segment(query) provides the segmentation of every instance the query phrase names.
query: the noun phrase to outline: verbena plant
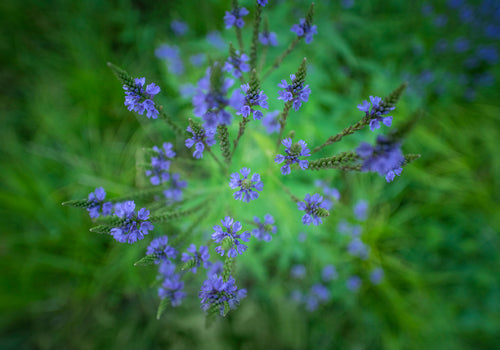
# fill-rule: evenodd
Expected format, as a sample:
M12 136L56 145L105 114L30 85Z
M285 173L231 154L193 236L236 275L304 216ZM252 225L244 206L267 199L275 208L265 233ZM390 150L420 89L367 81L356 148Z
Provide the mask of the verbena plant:
M157 315L158 319L168 306L178 307L186 297L185 283L197 284L202 308L210 319L218 315L226 316L249 292L236 284L235 266L241 254L253 254L247 243L253 239L269 242L280 232L280 222L276 222L272 211L262 217L254 216L264 197L286 199L289 206L297 206L297 215L288 219L296 222L297 234L301 225L321 225L329 216L340 193L322 179L332 171L353 172L376 172L389 183L402 174L402 169L420 155L402 153L402 143L417 117L413 115L396 129L377 136L375 145L363 142L357 148L339 153L326 152L346 137L368 127L373 133L392 127L393 117L387 114L393 111L407 84L403 84L383 98L372 96L358 105L360 120L324 140L304 140L300 131L288 130L288 118L300 118L307 124L307 116L301 114L303 104L314 103L314 95L307 82L307 58L298 63L296 71L278 84L277 98L282 104L281 110L268 113L270 92L261 90L262 85L300 43L312 44L318 28L313 24L314 4L291 30L296 35L284 51L269 64L267 58L267 47L277 45L276 33L270 31L263 15L268 0L255 1L250 46L246 46L242 31L249 11L234 0L224 19L226 28L235 27L237 44L230 44L226 60L210 62L204 77L199 80L192 97L192 118L170 115L154 98L162 89L155 83L146 84L146 78L134 78L124 70L110 63L109 67L123 85L126 108L148 118L165 122L184 145L166 139L164 143L140 150L143 157L138 166L151 185L109 200L103 187L96 188L86 199L68 201L62 204L86 209L96 224L90 231L110 235L118 242L131 244L156 234L142 259L135 265L156 265L158 269L158 294L161 300ZM319 283L312 286L307 296L298 290L293 297L311 311L329 296L327 285ZM338 230L351 236L348 251L352 255L366 260L369 250L359 237L359 229L346 222L341 222ZM287 178L299 172L308 172L307 180L310 191L300 196L285 184ZM168 58L172 69L182 70L182 64L171 47L165 46L157 49L157 55ZM263 154L257 153L252 143L243 141L248 135L273 140ZM337 270L330 264L321 271L324 284L336 277ZM358 220L366 220L367 202L359 202L354 209ZM354 292L360 287L361 277L353 275L347 281L347 287ZM380 283L384 271L376 267L369 276L374 284ZM207 269L206 277L203 282L190 278L201 269ZM306 267L298 264L292 268L292 275L300 278ZM253 123L256 129L265 128L265 133L247 133ZM173 28L180 33L183 29L182 22L177 22ZM205 226L214 215L219 219ZM320 150L326 156L314 157ZM314 192L318 186L323 193ZM211 228L208 236L204 233Z

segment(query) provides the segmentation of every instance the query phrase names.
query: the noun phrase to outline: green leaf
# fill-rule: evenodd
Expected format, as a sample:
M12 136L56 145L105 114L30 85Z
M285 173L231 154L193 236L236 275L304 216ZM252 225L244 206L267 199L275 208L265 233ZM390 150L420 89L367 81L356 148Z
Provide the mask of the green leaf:
M157 320L159 320L162 315L169 305L170 301L170 298L166 297L167 298L162 299L159 305L157 312Z
M135 261L134 266L147 266L155 264L155 260L156 261L158 257L157 254L150 254L148 255L147 255L136 262Z

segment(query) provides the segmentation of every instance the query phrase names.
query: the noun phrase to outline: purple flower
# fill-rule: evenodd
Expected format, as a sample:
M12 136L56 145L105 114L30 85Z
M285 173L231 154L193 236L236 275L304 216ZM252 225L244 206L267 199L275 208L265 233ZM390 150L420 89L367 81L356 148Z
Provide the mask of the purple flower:
M302 104L302 102L307 102L311 91L308 84L304 86L304 82L296 78L295 74L291 74L290 77L292 84L288 84L284 78L279 85L278 83L278 87L285 89L278 91L279 96L278 99L285 101L283 102L293 101L293 107L295 111L298 111Z
M355 205L353 209L356 219L360 221L364 221L367 219L368 209L368 202L365 200L359 200Z
M199 250L197 250L196 245L192 244L187 248L187 253L182 253L181 261L186 262L193 261L194 265L191 269L192 272L195 273L197 272L197 267L201 266L202 262L204 265L204 267L208 267L206 265L210 256L207 246L200 246Z
M378 267L374 269L373 269L371 273L370 274L370 279L373 284L376 285L380 284L382 280L384 277L384 271L382 268Z
M217 261L214 263L207 261L206 264L206 268L208 269L207 274L207 278L209 278L214 275L219 275L223 273L223 265L224 265L222 261Z
M269 112L264 118L262 121L263 126L266 128L266 132L269 134L276 133L274 132L279 132L280 128L279 118L276 118L280 115L280 111L272 111L274 112Z
M147 249L146 254L149 255L155 255L157 259L154 264L159 264L159 263L168 259L175 259L177 255L177 250L168 244L168 236L165 235L152 240L150 244Z
M327 282L338 278L338 273L334 265L327 265L323 268L322 273L322 280L325 282Z
M206 59L206 54L204 53L198 53L200 54L195 54L190 56L190 61L193 66L198 67L199 67L205 63Z
M157 58L165 60L167 64L169 72L173 74L180 75L184 73L184 66L179 54L179 48L174 45L170 46L166 44L162 44L155 52Z
M279 154L274 159L275 163L281 164L284 160L286 164L281 167L281 172L283 175L287 175L291 173L290 164L298 163L301 169L304 170L308 168L308 160L300 160L299 157L306 156L310 156L310 151L307 147L305 141L301 140L297 143L292 144L292 140L289 138L282 139L282 143L286 148L285 152L286 156Z
M203 158L203 152L206 144L209 147L213 146L216 143L215 138L216 130L208 130L206 131L202 128L195 128L195 130L192 129L191 126L187 126L187 131L192 133L193 137L185 140L186 147L190 148L195 144L195 150L192 155L197 159Z
M405 159L402 153L399 142L395 142L384 135L378 135L375 147L363 142L356 150L357 155L362 158L363 162L361 170L364 171L374 171L378 172L380 176L384 176L387 182L391 182L396 175L400 175L402 171L402 165Z
M348 278L346 282L347 288L352 292L357 292L361 286L362 285L362 281L361 278L355 275L353 275Z
M384 117L382 116L387 114L391 111L395 109L395 107L386 107L382 106L382 99L379 97L370 96L371 106L368 101L364 100L363 103L358 105L357 108L361 111L365 112L366 116L370 116L370 130L373 131L376 129L380 128L380 122L389 127L391 126L392 122L392 116L388 116ZM370 105L372 108L370 113Z
M259 218L256 216L254 216L254 221L258 226L259 227L254 229L253 228L252 233L258 240L271 241L272 237L269 233L275 234L277 231L277 227L273 225L275 223L274 219L270 214L266 214L264 218L264 221L261 223Z
M302 218L302 223L305 225L310 225L312 222L314 225L318 225L323 222L321 218L329 215L328 211L323 201L323 197L318 194L314 194L312 197L310 194L306 194L304 202L298 202L297 205L299 210L306 211Z
M177 20L173 20L170 25L172 30L173 30L174 34L178 36L182 36L186 34L188 30L188 25L184 22Z
M221 276L215 275L211 275L203 284L199 293L199 297L201 300L201 306L202 310L207 311L213 306L219 308L221 316L225 314L230 310L225 310L226 302L230 309L235 309L239 304L241 299L245 298L247 293L246 289L238 289L232 276L229 277L226 283Z
M269 0L257 0L257 2L260 6L265 7L267 5L268 1Z
M301 18L299 24L294 24L291 29L291 31L296 33L298 37L305 37L305 41L307 45L308 44L312 42L314 33L315 34L317 34L317 27L316 25L312 25L309 23L303 18Z
M249 12L245 7L243 7L234 9L230 12L226 11L224 18L225 26L226 29L235 26L239 28L243 27L244 24L243 17L250 13Z
M250 237L250 233L246 231L240 234L236 234L236 232L240 231L242 227L241 223L233 220L233 218L227 216L221 220L222 226L217 225L213 226L214 231L216 231L212 233L212 239L217 243L223 243L216 247L215 251L223 257L227 250L227 255L232 258L236 257L239 253L240 256L248 247L239 241L249 242Z
M183 180L180 180L180 174L176 173L170 176L169 188L163 191L164 196L172 202L177 202L182 201L183 197L183 193L182 190L183 188L187 187L187 181Z
M158 290L159 297L162 299L167 298L169 299L173 307L179 306L186 295L183 291L184 286L184 282L180 281L180 274L173 274L166 278L162 284L162 285ZM171 266L174 266L174 270L176 266L172 264Z
M204 127L207 129L214 129L220 124L229 125L232 120L232 115L224 109L228 106L230 106L237 110L239 110L244 102L244 97L238 89L234 91L230 98L226 97L229 88L233 85L234 81L230 79L225 79L221 76L222 80L219 87L212 86L211 76L214 69L220 69L219 67L215 66L207 69L205 77L199 80L196 93L193 97L192 101L194 108L194 116L201 117L204 121Z
M149 84L144 91L145 78L135 78L135 85L132 87L123 84L123 88L125 91L125 104L129 111L134 111L142 115L146 110L147 117L155 119L158 117L159 113L153 101L154 96L160 92L160 88L153 83Z
M149 217L149 211L142 207L136 214L135 209L135 205L134 201L127 201L125 202L116 204L114 209L117 216L122 219L119 227L111 228L110 234L119 242L124 243L126 242L130 244L143 239L147 233L155 227L147 220Z
M291 277L297 279L302 279L305 277L306 273L306 269L304 265L299 264L297 265L292 266L290 273Z
M267 32L269 31L265 32L259 33L259 39L262 44L263 45L268 46L266 45L276 46L278 45L277 36L275 32Z
M243 53L240 56L239 51L236 51L236 56L234 57L230 56L228 59L225 63L224 67L224 71L228 72L232 72L233 76L237 78L241 77L243 72L247 72L250 71L250 67L248 63L245 62L249 61L249 58L247 55Z
M332 209L333 207L334 202L338 202L340 199L340 193L337 189L333 187L329 187L327 183L324 181L320 180L316 180L315 182L315 186L321 188L324 194L324 200L325 208L328 210Z
M368 259L369 253L369 247L364 244L360 238L356 237L349 242L347 249L348 249L348 253L353 256L356 256L364 260Z
M253 106L260 106L261 108L268 109L267 97L262 90L258 92L252 90L247 82L246 84L241 85L241 89L245 95L244 99L244 103L240 109L236 114L241 115L245 118L251 115L253 115L254 120L258 120L262 119L263 115L262 111L252 109Z
M90 193L88 196L89 205L87 209L91 218L97 218L101 215L106 216L110 215L113 207L113 204L110 202L104 202L105 197L106 193L103 187L99 187L95 189L95 191Z
M229 183L229 187L233 189L239 188L241 189L233 193L234 198L237 200L241 200L247 203L258 198L260 194L256 191L263 191L263 183L260 179L260 175L256 173L252 175L251 179L247 179L250 174L250 168L243 168L239 171L243 177L242 179L238 173L231 173L231 179Z
M206 37L207 42L216 48L220 50L225 50L226 48L226 43L224 39L222 37L219 31L212 31L207 34Z
M151 170L146 170L145 174L150 177L150 182L154 185L158 185L169 180L170 176L168 172L170 166L170 162L169 158L175 157L176 153L172 150L173 146L171 143L163 143L163 149L161 149L156 146L153 147L153 151L155 152L155 156L151 157Z

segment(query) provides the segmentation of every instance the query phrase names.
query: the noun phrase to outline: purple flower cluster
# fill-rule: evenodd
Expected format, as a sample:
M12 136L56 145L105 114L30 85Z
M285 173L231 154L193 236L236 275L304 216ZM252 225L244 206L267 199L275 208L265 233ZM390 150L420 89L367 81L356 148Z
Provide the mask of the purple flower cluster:
M256 237L258 240L271 241L272 239L271 233L274 234L277 232L277 227L273 224L275 223L274 219L270 214L266 214L262 223L257 216L254 216L254 221L259 227L252 230L252 235Z
M95 191L90 193L88 196L89 205L87 209L91 218L97 218L101 215L103 216L107 216L111 214L114 205L110 202L104 202L105 197L106 193L103 187L99 187L95 189Z
M184 66L179 53L179 48L174 45L170 46L166 44L162 44L160 47L155 50L155 54L157 58L161 59L166 61L168 68L169 72L176 75L180 75L184 73Z
M240 78L243 72L247 72L250 71L250 67L248 63L249 59L247 55L243 53L240 56L239 51L236 51L236 55L234 57L230 56L224 65L224 71L228 72L228 73L232 72L233 76L236 78Z
M295 74L291 74L290 77L292 84L288 84L286 80L282 78L282 80L278 87L285 89L278 91L279 96L278 99L285 101L283 102L293 101L293 107L295 111L298 111L302 104L302 102L307 102L311 91L308 84L304 86L304 82L299 80L301 79L296 79Z
M279 132L280 128L280 125L278 116L280 115L280 111L276 110L276 111L269 112L264 118L262 121L263 126L266 128L266 132L269 134Z
M230 106L239 111L243 103L244 97L238 90L235 90L229 99L226 97L228 90L235 82L231 79L224 79L219 90L214 88L211 83L211 74L212 68L208 68L205 77L199 80L196 92L192 99L192 101L194 108L194 116L201 117L204 121L204 127L207 129L214 129L220 124L229 125L232 120L232 115L224 109L228 106Z
M196 245L192 244L187 248L187 253L182 253L181 261L186 263L192 261L193 261L194 265L191 269L192 272L195 273L197 272L197 268L203 263L205 268L207 267L207 263L210 256L207 246L200 246L198 251Z
M134 111L142 115L146 110L147 117L155 119L158 117L159 113L153 100L154 96L160 92L160 88L153 83L146 86L146 89L144 89L145 81L145 77L141 78L136 78L134 88L123 84L123 88L125 91L125 104L129 111Z
M324 282L328 282L332 280L334 280L338 278L338 273L334 265L327 265L322 269L321 276L322 274L322 279Z
M364 260L368 259L370 250L370 248L365 244L362 241L359 237L355 237L351 239L351 240L348 244L347 249L349 254L353 256L359 257L360 259Z
M253 92L248 83L245 84L241 85L241 89L245 95L244 99L244 103L236 114L241 115L245 118L251 115L253 115L254 120L258 120L262 119L263 115L262 111L258 110L253 110L252 107L255 106L260 106L261 108L268 109L267 97L261 89L259 92Z
M315 34L317 34L317 27L316 25L312 25L309 23L303 18L301 18L299 24L294 24L291 29L292 32L296 33L298 37L305 37L305 42L308 44L312 42L314 33Z
M259 33L259 40L262 44L263 45L268 46L268 45L272 46L276 46L278 45L277 36L275 32L264 31L264 32Z
M326 209L329 210L333 208L334 202L338 202L340 199L340 193L337 189L333 187L329 187L327 183L324 181L320 180L316 180L315 182L315 186L321 188L323 192L324 196L324 200L323 202L325 206Z
M371 105L367 100L362 101L364 102L356 107L361 111L365 112L368 117L368 115L372 118L370 121L370 130L373 131L376 129L380 128L380 122L381 122L388 127L390 127L392 123L392 116L382 117L387 114L391 111L395 109L395 107L385 107L381 105L382 99L379 97L370 96ZM371 106L371 112L369 111Z
M237 172L231 174L231 179L229 183L229 187L233 189L240 188L240 190L236 191L233 195L236 200L241 200L247 203L258 198L260 194L256 191L262 191L264 184L260 179L260 175L256 173L252 175L251 179L248 179L251 170L248 168L243 168L239 171L243 177L242 179Z
M223 243L216 247L215 251L222 256L227 252L227 256L234 258L239 254L241 255L248 247L239 241L249 242L250 237L250 233L246 231L240 234L235 233L242 229L241 223L228 216L221 220L222 226L217 225L213 226L214 232L212 234L212 239L217 243Z
M302 170L308 169L309 164L308 160L300 160L299 157L310 156L310 151L307 147L305 141L301 140L297 143L292 144L292 140L289 138L282 139L282 143L286 148L285 153L287 154L284 156L280 154L276 155L274 161L279 164L285 161L286 164L281 167L281 172L283 175L287 175L291 173L290 164L298 163Z
M302 218L302 223L305 225L310 225L312 222L315 225L319 225L322 221L321 217L329 215L326 206L323 202L323 197L317 193L312 196L310 194L306 194L304 202L298 202L297 204L298 210L306 211Z
M112 228L110 234L119 242L124 243L126 242L130 244L143 239L154 227L148 220L150 212L145 208L141 208L136 214L135 209L135 205L134 201L124 201L126 202L116 204L114 208L115 215L122 219L119 227Z
M244 26L244 22L243 17L250 13L249 12L244 6L243 7L234 9L230 12L226 11L224 18L225 26L226 29L235 26L239 28L241 28Z
M164 261L171 259L175 259L177 255L177 250L173 247L168 244L168 236L165 235L157 238L153 239L147 248L146 253L148 255L155 255L156 259L154 263L159 264Z
M328 287L322 283L315 283L307 292L303 293L299 290L294 290L291 297L295 301L305 306L306 310L311 312L316 310L320 305L328 302L332 297ZM322 278L325 283L335 279L338 277L336 269L333 265L327 265L322 271ZM292 267L291 274L294 278L302 279L306 273L305 265L296 265Z
M379 173L379 175L385 177L387 182L391 182L396 175L400 175L402 171L402 165L405 159L401 150L401 146L399 142L396 142L383 135L378 135L376 144L374 147L367 143L363 142L356 150L357 155L362 158L363 162L361 170L364 171L374 171Z
M357 220L361 221L365 221L367 219L368 211L368 202L365 200L359 200L355 205L353 209L354 214Z
M195 150L192 155L197 159L203 158L203 152L205 148L205 145L209 147L213 146L216 142L215 137L216 131L212 129L208 130L204 130L202 127L197 130L193 130L189 125L186 130L192 133L193 137L186 139L185 142L186 147L190 148L195 144Z
M180 180L180 174L176 173L170 175L169 188L163 191L164 196L171 202L177 202L182 201L183 197L183 194L182 189L187 187L187 181L183 180Z
M220 316L225 314L230 310L225 310L227 304L230 309L235 309L239 304L241 299L245 298L247 293L246 289L238 289L232 276L231 275L225 283L222 276L214 274L204 281L198 296L201 300L201 306L202 310L207 311L212 307L217 307L220 311Z
M348 278L346 282L347 288L352 292L357 292L360 288L362 284L362 281L360 277L355 275L353 275Z
M269 0L257 0L258 5L263 6L261 7L265 7L267 5L268 1Z
M175 157L176 153L172 150L173 146L171 143L163 143L163 148L161 149L155 145L152 150L155 152L155 156L151 157L151 170L146 170L145 174L150 177L151 184L155 185L159 185L164 182L168 181L170 177L169 171L170 165L170 159Z
M182 36L186 34L188 30L189 29L187 24L184 22L177 20L173 20L170 25L171 28L175 35L180 36Z
M179 306L187 293L183 292L184 286L184 282L180 280L182 276L178 273L175 273L176 265L172 263L169 260L165 260L160 266L159 270L160 276L163 280L161 287L159 287L158 292L159 297L162 299L168 298L170 302L173 307Z
M299 279L303 279L306 275L306 270L305 266L301 264L296 264L298 265L293 265L290 271L290 274L292 278Z
M376 267L378 268L373 269L370 274L370 281L375 285L377 285L381 283L384 277L384 270L380 267Z

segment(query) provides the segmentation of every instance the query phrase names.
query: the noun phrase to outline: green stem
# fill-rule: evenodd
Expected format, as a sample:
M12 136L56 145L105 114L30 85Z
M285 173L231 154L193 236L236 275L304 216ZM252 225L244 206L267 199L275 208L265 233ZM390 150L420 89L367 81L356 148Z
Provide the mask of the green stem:
M263 80L267 78L274 70L278 68L283 61L286 56L292 52L295 47L300 41L303 37L298 37L293 41L292 41L285 52L275 60L272 66L266 73L263 78Z

